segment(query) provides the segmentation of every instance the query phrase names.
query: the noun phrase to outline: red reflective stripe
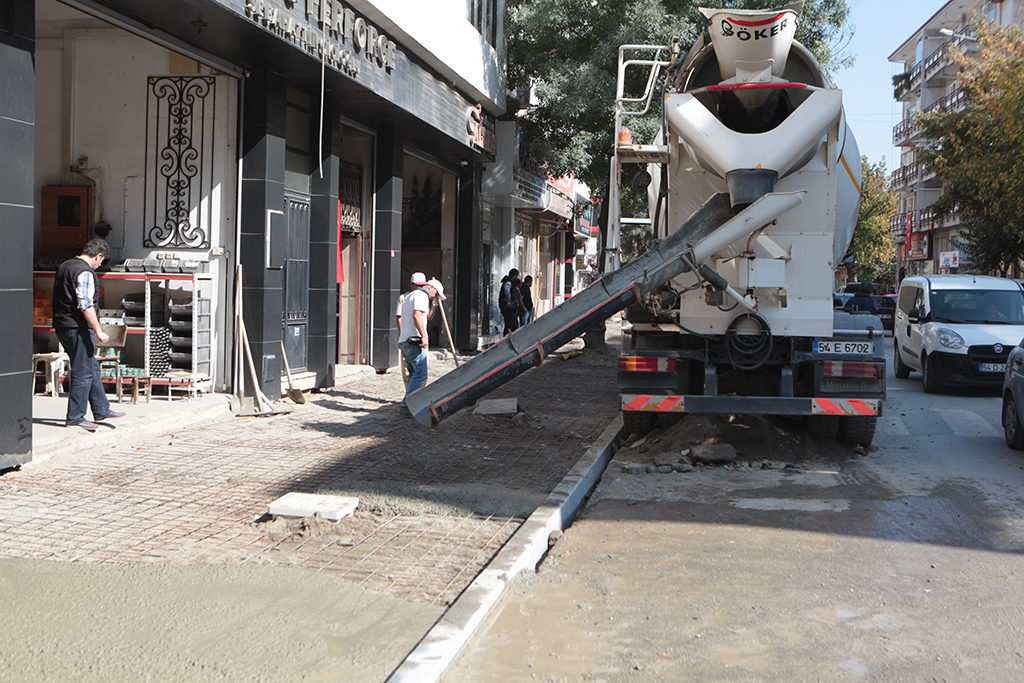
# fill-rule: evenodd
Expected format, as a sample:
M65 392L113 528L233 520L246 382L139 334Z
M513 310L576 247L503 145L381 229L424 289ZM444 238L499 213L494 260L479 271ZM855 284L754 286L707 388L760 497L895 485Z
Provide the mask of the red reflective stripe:
M706 91L723 91L746 90L775 89L806 89L808 86L802 83L784 82L779 83L758 83L736 84L720 84L707 86Z
M670 396L660 402L660 403L657 407L657 411L669 411L682 400L682 396Z
M649 396L636 396L631 402L624 406L623 410L632 411L637 411L641 409L647 402L651 397Z
M726 18L729 22L739 26L748 27L754 27L767 25L776 22L787 14L783 12L774 17L759 21L751 21L736 19L732 17Z
M858 399L850 399L849 404L861 415L875 415L874 409L862 400Z
M839 415L843 414L842 411L833 401L825 399L815 399L815 403L829 415Z

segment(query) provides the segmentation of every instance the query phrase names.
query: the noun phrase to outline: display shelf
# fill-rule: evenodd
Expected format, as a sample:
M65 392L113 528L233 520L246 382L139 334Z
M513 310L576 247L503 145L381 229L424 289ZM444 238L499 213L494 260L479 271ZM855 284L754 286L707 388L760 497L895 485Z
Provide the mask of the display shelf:
M212 379L212 361L211 356L213 275L208 273L105 272L97 273L104 300L100 305L101 309L119 307L125 298L135 296L140 302L142 311L135 311L135 317L142 317L143 326L127 326L127 334L141 341L125 351L125 355L135 359L129 363L142 368L147 375L152 375L154 370L161 370L151 357L154 340L159 339L168 325L155 325L156 321L163 323L182 316L171 316L170 301L187 297L192 300L190 346L179 346L178 352L190 351L191 361L185 365L175 364L166 369L183 370L204 377L204 386ZM34 275L35 289L52 298L54 271L36 271ZM55 333L53 326L33 325L33 331L42 334Z

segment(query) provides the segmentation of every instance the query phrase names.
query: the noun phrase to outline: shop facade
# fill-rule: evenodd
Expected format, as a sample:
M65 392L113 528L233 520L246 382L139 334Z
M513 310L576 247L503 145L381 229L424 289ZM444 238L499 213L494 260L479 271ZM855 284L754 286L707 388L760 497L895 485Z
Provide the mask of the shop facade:
M172 366L195 371L207 390L234 391L253 382L240 357L240 310L256 368L256 382L268 396L280 395L284 358L309 389L332 387L337 364L363 364L385 371L399 362L393 304L415 270L440 278L445 287L447 315L458 348L477 349L482 220L481 167L495 157L494 119L504 108L499 55L502 1L436 11L413 2L210 0L192 3L73 0L15 1L0 30L0 67L11 95L0 106L0 153L19 178L0 195L6 233L16 236L5 302L15 319L30 320L47 297L47 273L91 236L105 236L112 248L112 272L100 274L107 310L142 297L141 330L129 335L121 356L142 372L161 373L159 330L170 326ZM51 342L39 318L33 326L9 332L13 359L0 378L13 402L2 451L23 462L30 451L32 374L21 360ZM189 302L196 310L189 338L174 327L175 311ZM69 201L79 225L61 226ZM434 343L448 345L436 329Z

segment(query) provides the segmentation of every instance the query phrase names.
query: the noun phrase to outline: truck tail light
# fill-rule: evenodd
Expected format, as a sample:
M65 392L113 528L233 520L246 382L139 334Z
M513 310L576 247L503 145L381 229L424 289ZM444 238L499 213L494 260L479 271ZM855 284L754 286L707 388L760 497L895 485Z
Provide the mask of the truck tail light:
M872 362L840 361L825 361L823 364L823 376L829 377L852 378L868 378L877 379L879 376L877 364Z
M619 370L626 371L653 372L675 372L675 358L632 356L619 356Z

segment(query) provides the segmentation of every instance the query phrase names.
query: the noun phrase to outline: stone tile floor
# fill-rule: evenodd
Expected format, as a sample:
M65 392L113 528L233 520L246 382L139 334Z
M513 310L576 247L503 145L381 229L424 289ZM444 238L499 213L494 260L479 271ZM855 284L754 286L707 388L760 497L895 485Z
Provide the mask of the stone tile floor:
M163 437L113 445L43 468L9 472L0 478L0 556L101 563L263 563L297 565L316 572L334 572L378 593L418 602L450 605L582 455L616 413L616 348L610 344L605 355L588 352L565 362L553 354L542 365L498 389L489 398L517 397L526 425L503 418L477 417L465 409L432 431L397 413L396 404L403 392L400 374L364 375L324 394L311 394L287 416L231 418L178 430ZM288 492L344 492L366 501L354 516L337 523L282 523L265 515L268 503ZM431 376L451 370L453 361L431 358ZM567 348L581 348L579 339Z

